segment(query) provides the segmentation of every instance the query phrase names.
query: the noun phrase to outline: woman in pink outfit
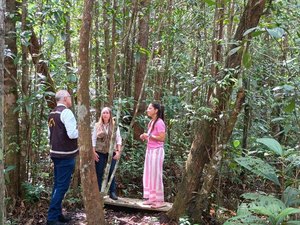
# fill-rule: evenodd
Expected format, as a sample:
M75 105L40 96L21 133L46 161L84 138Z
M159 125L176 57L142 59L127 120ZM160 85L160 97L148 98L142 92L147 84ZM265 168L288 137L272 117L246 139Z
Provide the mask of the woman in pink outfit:
M164 198L163 175L164 148L165 134L166 130L164 120L164 112L163 108L160 104L156 103L150 103L147 109L147 114L151 119L148 125L148 129L146 133L141 134L140 137L143 141L147 140L147 146L144 166L143 183L143 196L146 201L142 204L147 205L151 205L152 208L159 208L165 206Z

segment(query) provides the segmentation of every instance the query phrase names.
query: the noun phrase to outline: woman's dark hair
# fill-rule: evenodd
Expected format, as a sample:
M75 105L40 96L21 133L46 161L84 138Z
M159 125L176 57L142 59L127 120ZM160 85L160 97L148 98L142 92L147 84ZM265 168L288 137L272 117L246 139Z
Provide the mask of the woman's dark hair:
M152 132L156 123L159 118L163 120L164 122L164 106L160 105L159 103L153 102L151 104L154 108L155 109L159 110L157 112L157 117L152 126L150 133Z

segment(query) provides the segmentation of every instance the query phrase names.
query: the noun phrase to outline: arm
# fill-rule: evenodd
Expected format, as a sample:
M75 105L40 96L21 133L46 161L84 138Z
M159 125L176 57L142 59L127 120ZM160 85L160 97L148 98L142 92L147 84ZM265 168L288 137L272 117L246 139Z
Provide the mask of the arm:
M77 139L78 137L77 123L74 115L70 109L66 109L62 111L60 118L62 122L65 126L67 133L68 137L71 139Z
M161 132L157 135L150 135L149 138L154 140L164 142L165 140L165 132Z
M156 131L152 133L149 135L149 139L151 140L163 142L165 141L165 135L166 131L165 126L165 124L161 119L157 121L157 124L156 122L154 129ZM156 134L154 135L153 133L154 133Z

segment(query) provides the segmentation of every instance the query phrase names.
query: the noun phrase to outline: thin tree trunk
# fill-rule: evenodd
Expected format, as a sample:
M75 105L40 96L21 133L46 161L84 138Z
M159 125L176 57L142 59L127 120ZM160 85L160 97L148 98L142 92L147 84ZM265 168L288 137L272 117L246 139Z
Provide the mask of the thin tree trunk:
M55 86L50 74L48 67L45 61L39 59L43 59L43 56L40 49L41 48L39 42L35 33L33 29L31 29L31 34L29 50L32 57L33 62L36 67L36 73L41 74L45 77L45 81L44 79L43 83L46 87L46 91L49 92L55 93ZM53 109L56 105L55 97L52 95L46 95L45 97L47 102L48 108Z
M4 202L5 196L5 189L4 168L4 128L4 111L3 113L4 105L4 95L3 91L4 85L3 87L4 75L4 54L5 44L4 39L5 27L4 23L5 13L5 0L0 0L0 224L5 224L5 200Z
M214 78L218 75L219 71L219 69L222 65L222 58L223 60L222 53L222 45L219 41L223 39L224 34L223 30L224 14L224 0L218 0L216 3L215 9L214 22L214 32L212 44L212 51L211 49L212 55L212 59L211 74ZM210 86L208 90L207 101L209 102L211 99L213 92L214 87Z
M242 149L247 149L248 145L248 134L250 125L251 117L251 112L250 105L247 103L245 103L244 108L243 126L242 143ZM250 91L249 88L250 87L249 82L250 79L246 78L246 80L244 82L245 89L246 91Z
M136 65L135 76L135 87L134 93L135 107L135 111L137 111L137 116L142 115L146 109L146 105L144 101L145 97L145 93L142 93L142 100L140 105L137 109L137 102L141 92L143 92L142 88L146 72L147 61L148 59L147 55L144 51L138 50L139 58L139 60ZM140 48L144 49L148 49L149 29L149 16L150 18L148 7L150 7L151 0L140 0L139 5L141 11L142 16L139 18L139 22L138 29L139 30L137 43L139 47ZM137 123L135 123L133 129L134 127L134 139L138 140L139 139L139 135L144 132L142 127Z
M164 53L162 49L162 42L159 41L159 43L157 47L157 52L158 56L156 62L155 60L156 67L156 71L154 83L155 82L153 85L150 86L154 87L154 100L156 101L160 101L162 97L163 85L163 75L164 73L162 69L162 62L161 58L163 58L163 55ZM158 34L158 40L161 40L162 36L162 30L160 30L160 32ZM162 27L165 27L165 23L162 21L160 21ZM160 9L158 13L161 14L163 9Z
M96 78L95 87L95 95L97 96L95 105L96 115L95 120L98 121L96 120L100 117L101 111L101 93L100 89L102 86L101 78L103 77L102 69L101 66L100 47L100 41L99 43L100 36L100 32L99 11L100 9L99 5L99 1L96 1L95 4L95 11L94 15L95 19L95 36L94 34L95 42L95 74Z
M20 139L20 155L21 153L20 162L20 177L21 183L26 182L28 178L28 173L29 151L31 143L31 125L29 117L29 113L27 109L26 105L22 106L22 111L20 125L20 130L21 134ZM29 73L28 52L28 48L26 45L22 45L22 94L22 98L25 98L29 96L29 88L30 80ZM27 19L27 0L22 0L22 32L26 32L27 30L26 17ZM24 192L22 189L21 192L22 196L24 196Z
M186 163L186 167L184 172L183 179L179 186L179 190L172 208L168 213L169 217L174 220L178 220L179 217L192 202L193 195L197 190L201 190L200 181L204 166L211 160L214 155L214 150L219 149L214 142L218 134L221 134L221 140L220 144L225 144L226 138L230 136L236 121L236 119L225 121L223 127L225 128L222 133L220 133L220 123L223 121L219 121L220 115L226 112L226 108L233 89L234 83L229 83L227 87L218 88L216 97L219 101L217 105L214 107L210 118L216 118L219 122L215 124L211 124L211 122L203 120L199 122L189 155ZM266 0L249 0L242 16L234 39L238 41L242 40L244 32L249 29L257 26L265 5ZM226 61L226 68L232 68L236 69L241 65L242 53L236 53L236 54L229 56ZM206 178L214 179L214 174L209 174L204 177L204 184ZM239 73L237 72L229 75L236 79ZM210 192L212 190L206 190L204 186L206 197ZM248 40L250 40L252 36L248 36ZM231 49L235 47L237 46L231 46Z
M12 206L14 206L14 202L19 195L20 187L20 173L19 162L20 158L19 139L19 133L18 112L16 111L17 105L18 94L17 93L17 67L15 63L14 64L14 59L17 55L16 37L15 16L17 16L16 7L16 2L13 0L6 0L6 9L7 15L5 19L5 43L7 47L12 53L14 58L8 56L5 57L4 62L5 66L4 77L4 136L5 156L5 167L14 166L15 168L9 172L9 181L6 186L8 194L12 199Z
M109 90L109 77L111 64L110 63L110 48L109 30L109 26L110 22L108 16L108 11L110 6L110 1L108 0L103 0L103 10L102 8L103 14L103 22L104 38L104 47L105 51L104 56L104 60L106 67L106 74L105 72L107 87L107 93ZM109 92L108 95L109 97Z
M133 34L131 39L128 42L128 48L126 56L126 66L125 73L128 80L125 83L125 96L130 97L132 96L132 90L133 92L132 86L134 85L132 85L134 73L134 45L136 44L136 40L135 36L136 32L136 23L133 22L134 21L137 16L137 1L134 1L133 13L132 23L133 23L132 34Z
M229 22L227 26L227 40L230 41L232 39L234 26L234 18L235 4L234 0L230 0L228 3L229 5L228 14Z
M112 106L113 106L113 102L115 90L114 89L115 80L114 75L115 71L116 59L117 46L116 45L116 23L117 5L117 1L115 0L113 0L113 10L112 27L111 47L110 63L109 72L109 83L108 87L109 105Z
M71 4L69 0L64 1L64 3L66 9L64 17L65 17L66 24L65 25L65 39L64 43L66 62L65 66L66 68L66 73L69 81L73 80L71 78L72 74L73 62L71 51L71 37L70 33L71 29L71 23L70 12L68 6ZM71 83L71 87L69 84L67 88L73 99L73 86ZM73 184L74 182L74 177L73 179ZM74 102L74 99L71 100Z
M71 77L73 76L73 70L72 72L73 64L73 60L71 52L71 37L70 33L71 29L71 23L70 12L68 6L71 4L69 0L63 2L66 9L64 17L66 22L65 25L65 37L64 44L66 61L65 65L66 73L68 80L70 81L68 86L67 87L68 92L69 92L72 97L72 102L74 103L75 99L73 93L73 85ZM80 177L79 162L77 159L73 175L72 182L72 186L73 190L78 191L78 189L80 185ZM73 105L77 104L75 102L75 104L71 104Z
M126 0L124 0L123 11L123 36L122 40L124 40L121 45L122 47L121 52L123 56L123 59L121 65L120 73L122 85L122 90L126 97L130 97L131 95L132 78L133 74L132 61L133 63L133 53L132 46L134 46L130 43L134 43L134 35L130 35L135 33L135 25L134 21L136 17L137 11L137 0L132 1L132 10L131 17L127 19L127 14L129 14L129 8L125 1ZM129 38L132 36L132 39Z
M88 224L97 224L101 225L106 223L105 222L103 207L103 200L100 195L98 187L94 161L92 151L90 120L90 99L88 90L89 90L90 67L89 58L89 50L90 32L92 24L93 0L85 0L84 5L84 9L80 34L79 57L78 66L79 64L79 71L78 106L79 136L80 159L81 177L83 192L83 199L87 216Z

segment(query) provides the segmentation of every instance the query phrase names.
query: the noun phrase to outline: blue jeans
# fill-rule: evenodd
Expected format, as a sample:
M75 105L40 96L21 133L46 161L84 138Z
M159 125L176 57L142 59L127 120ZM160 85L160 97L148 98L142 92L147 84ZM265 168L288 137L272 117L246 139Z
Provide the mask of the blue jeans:
M74 170L75 166L75 158L66 159L52 158L52 160L54 164L54 186L52 192L51 200L48 212L48 221L57 221L59 216L62 215L62 201L69 187L71 180L72 174Z
M97 153L99 157L99 161L95 163L96 170L98 183L99 191L101 191L102 181L102 180L104 173L105 168L107 163L108 157L108 153L106 154L101 153L97 152L95 153ZM110 168L108 182L109 182L110 177L115 167L116 161L117 160L112 159L111 166ZM111 183L111 185L109 191L112 192L116 192L116 188L115 177L114 177ZM114 154L115 156L115 153Z

